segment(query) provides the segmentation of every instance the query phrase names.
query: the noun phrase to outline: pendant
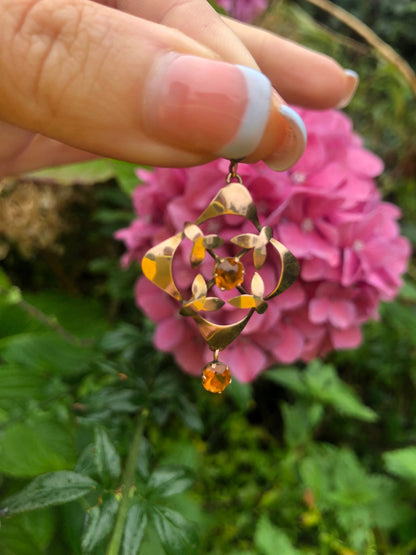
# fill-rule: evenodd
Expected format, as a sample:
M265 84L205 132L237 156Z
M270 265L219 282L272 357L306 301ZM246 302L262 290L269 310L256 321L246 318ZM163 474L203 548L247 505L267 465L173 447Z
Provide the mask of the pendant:
M297 260L287 248L273 237L271 227L261 226L253 200L237 172L237 162L231 162L225 185L218 193L195 222L186 222L182 231L151 248L142 259L142 270L144 275L157 286L178 301L180 315L193 318L203 338L214 353L212 361L202 369L202 383L205 389L211 392L220 393L231 383L231 373L228 365L218 359L219 353L237 338L255 312L262 314L267 309L269 300L285 291L294 283L299 273L299 265ZM190 264L193 269L197 269L208 255L215 261L212 273L208 278L199 273L194 278L190 297L180 292L174 280L173 265L175 254L184 240L192 241ZM239 216L246 219L252 223L257 233L244 233L231 238L228 243L239 249L234 256L220 256L216 251L226 243L218 234L204 234L200 226L209 220L222 216ZM271 251L276 255L280 263L276 282L270 292L265 293L265 285L260 271ZM205 313L220 311L226 303L247 313L239 320L230 324L219 324L209 320ZM255 269L249 288L245 283L245 268L242 258L252 252L253 264ZM208 296L209 292L215 285L222 292L235 290L239 294L225 300L217 296Z

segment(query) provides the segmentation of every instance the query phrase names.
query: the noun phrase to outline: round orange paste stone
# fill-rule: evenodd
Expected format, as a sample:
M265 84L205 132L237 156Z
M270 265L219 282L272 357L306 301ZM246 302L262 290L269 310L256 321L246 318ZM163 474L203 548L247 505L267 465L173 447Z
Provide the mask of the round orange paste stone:
M230 290L240 285L243 281L245 272L243 264L236 258L232 257L228 257L219 259L214 268L214 274L215 284L222 290Z
M202 384L205 389L210 392L215 393L222 393L225 389L231 382L231 376L229 368L227 365L219 361L213 361L205 366L203 370L202 377Z

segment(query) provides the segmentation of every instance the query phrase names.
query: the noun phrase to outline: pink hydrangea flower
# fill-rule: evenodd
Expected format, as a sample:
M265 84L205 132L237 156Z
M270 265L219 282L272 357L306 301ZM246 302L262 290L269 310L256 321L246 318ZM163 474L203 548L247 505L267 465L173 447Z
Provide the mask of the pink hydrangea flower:
M218 5L224 8L228 13L230 15L236 19L246 22L251 22L263 12L267 7L267 0L217 0Z
M222 357L239 381L251 381L260 372L276 363L291 363L297 360L307 361L335 349L356 348L362 340L361 325L368 320L377 318L379 301L391 301L400 287L410 253L410 243L401 236L397 222L400 216L398 208L382 200L373 179L384 169L381 160L364 148L360 137L354 133L350 119L342 113L334 110L319 112L298 109L307 127L309 142L302 159L289 171L276 173L262 163L239 166L239 172L257 207L261 224L270 226L275 237L286 245L300 261L300 276L295 284L281 295L271 300L266 313L254 315L238 339L228 347ZM151 246L181 230L185 221L195 221L224 183L228 167L228 161L219 160L203 166L186 169L157 169L153 172L138 170L138 176L144 182L132 193L137 218L129 227L118 232L115 237L124 241L127 251L122 261L124 265L140 260ZM158 349L172 353L179 365L187 372L197 375L212 357L192 319L179 316L177 302L141 276L136 285L136 303L156 324L154 343ZM219 233L225 239L250 231L246 221L240 222L228 217L211 219L207 233ZM195 275L189 264L189 244L178 251L174 265L175 280L182 288L189 288ZM266 285L272 281L275 271L273 261L267 261L261 272ZM235 321L231 307L221 310L223 322ZM246 266L246 276L249 280L253 270Z

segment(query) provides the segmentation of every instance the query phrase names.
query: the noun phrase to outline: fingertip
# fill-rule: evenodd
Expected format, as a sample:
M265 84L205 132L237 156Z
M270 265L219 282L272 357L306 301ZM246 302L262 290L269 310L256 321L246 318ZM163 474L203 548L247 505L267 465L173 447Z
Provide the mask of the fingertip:
M357 88L359 84L359 75L353 70L349 69L345 69L344 72L345 75L344 80L344 86L343 95L341 99L335 107L341 109L346 107L350 102L354 96Z
M278 94L274 90L273 94L269 120L262 140L259 146L245 161L250 163L262 160L272 169L276 171L284 171L288 169L296 163L302 155L306 147L307 139L307 133L306 128L302 119L297 112L282 101Z

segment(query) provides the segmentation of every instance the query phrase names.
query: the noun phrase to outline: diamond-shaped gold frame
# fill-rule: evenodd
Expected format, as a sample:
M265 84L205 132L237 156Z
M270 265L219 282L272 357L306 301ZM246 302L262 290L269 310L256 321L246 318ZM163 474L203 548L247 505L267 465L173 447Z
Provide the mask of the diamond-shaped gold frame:
M227 177L227 185L220 190L194 224L185 223L184 230L153 247L147 252L142 261L143 274L157 286L181 303L181 315L193 317L204 339L212 351L223 350L241 333L255 311L264 312L267 307L267 301L283 292L293 284L299 273L299 264L293 254L281 243L272 237L270 228L261 226L253 199L234 170ZM206 298L207 286L200 273L195 279L193 286L193 296L191 300L183 298L174 281L172 268L174 255L184 238L190 236L189 228L195 235L195 241L199 241L195 250L205 249L215 256L208 246L202 246L203 238L196 227L213 217L235 215L248 219L260 233L258 237L251 234L240 235L231 241L243 247L241 255L253 248L256 269L264 263L265 244L269 243L278 253L281 263L280 275L274 290L264 297L264 283L257 271L252 281L252 296L241 287L236 288L243 294L229 301L233 306L249 309L247 315L237 322L229 325L220 325L211 322L200 314L198 309L209 306L213 308L202 308L202 310L215 310L225 303L214 297ZM198 264L194 257L193 266ZM210 282L208 289L214 283Z

